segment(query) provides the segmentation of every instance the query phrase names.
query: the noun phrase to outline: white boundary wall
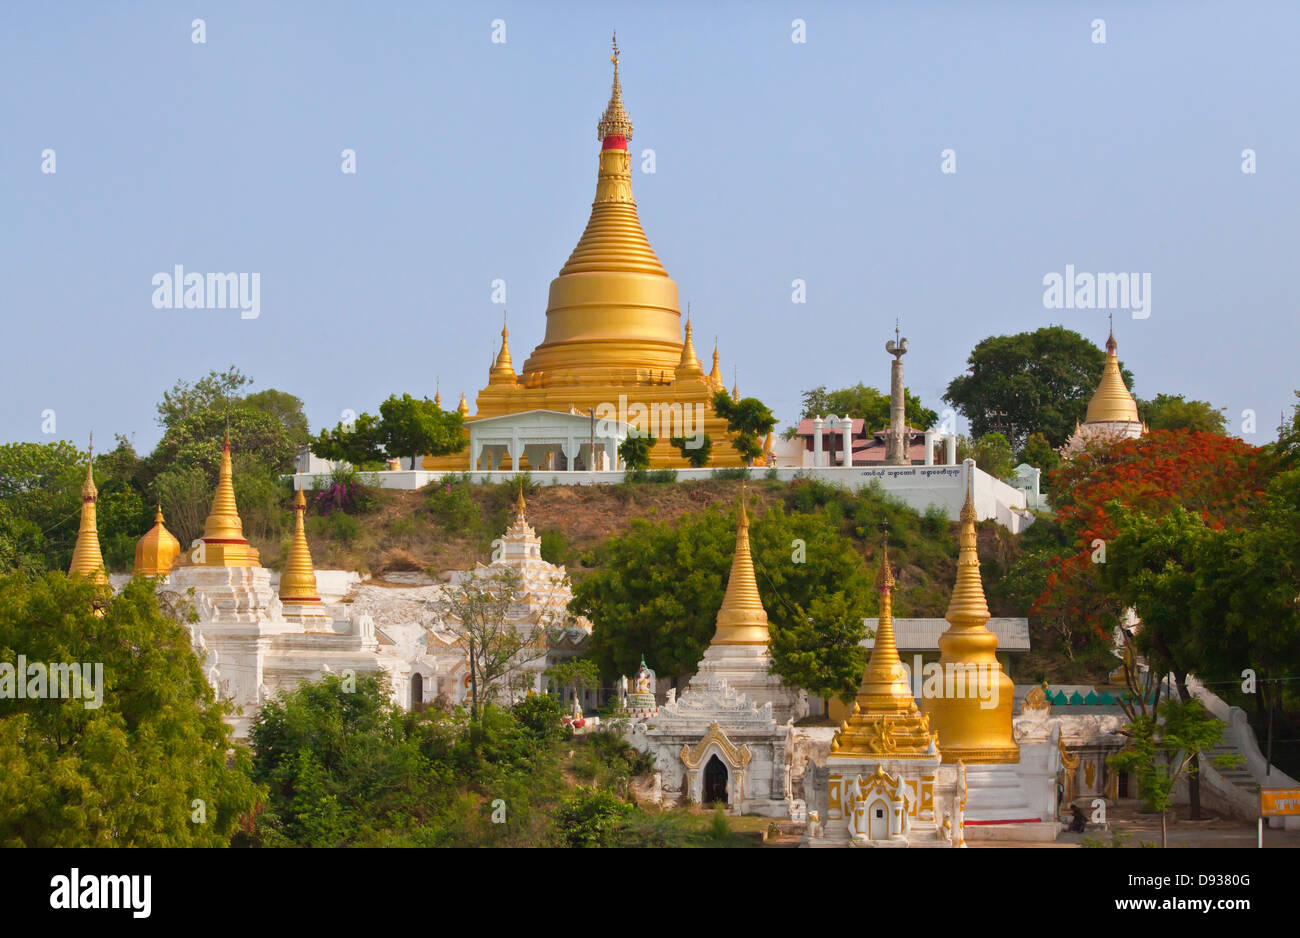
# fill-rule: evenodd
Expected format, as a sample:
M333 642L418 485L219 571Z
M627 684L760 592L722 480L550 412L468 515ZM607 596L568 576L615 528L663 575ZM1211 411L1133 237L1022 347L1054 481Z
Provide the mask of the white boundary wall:
M1027 510L1025 493L989 475L976 467L972 459L952 466L822 467L782 467L774 469L777 480L788 481L798 478L811 478L857 490L877 483L881 492L922 513L931 506L943 507L951 520L957 520L966 492L968 474L973 474L973 492L977 517L981 520L992 519L1015 534L1027 527L1034 520ZM414 490L443 479L457 479L467 474L474 483L497 483L507 481L519 474L508 471L462 473L458 472L397 470L362 473L365 482L384 488ZM617 484L625 480L624 471L591 472L533 471L527 473L534 483L542 485L572 485ZM328 482L328 473L303 473L292 476L295 488L312 488L317 481ZM714 469L675 469L677 481L712 479ZM756 466L750 471L753 479L764 479L774 470Z

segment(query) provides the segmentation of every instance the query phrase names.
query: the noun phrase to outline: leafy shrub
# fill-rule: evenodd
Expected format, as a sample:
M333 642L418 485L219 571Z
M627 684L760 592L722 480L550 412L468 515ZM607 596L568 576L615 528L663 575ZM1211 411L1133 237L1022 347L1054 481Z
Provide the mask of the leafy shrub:
M621 822L633 815L634 808L610 792L583 786L579 786L573 795L563 801L555 813L555 819L558 833L564 845L572 847L604 847L613 845Z
M725 468L716 468L712 470L711 475L712 479L735 480L747 480L752 478L751 470L747 467L729 467Z
M445 483L431 488L427 501L427 505L431 515L446 531L469 530L478 526L481 520L481 511L471 496L467 485Z
M362 474L350 465L343 465L335 468L325 486L316 488L309 502L312 508L320 514L327 516L336 511L343 511L355 514L365 514L373 511L378 507L379 499L377 491L363 480Z

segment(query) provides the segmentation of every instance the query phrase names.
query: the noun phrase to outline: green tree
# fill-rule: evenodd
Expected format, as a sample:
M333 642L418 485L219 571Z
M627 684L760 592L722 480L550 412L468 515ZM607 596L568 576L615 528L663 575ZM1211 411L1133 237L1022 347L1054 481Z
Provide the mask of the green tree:
M223 846L229 843L241 820L265 794L250 780L247 751L232 744L228 727L221 721L227 707L215 700L185 628L159 611L151 580L133 580L95 615L92 585L56 572L32 581L16 574L0 578L0 661L14 662L21 653L29 662L102 664L102 675L96 680L99 706L87 708L87 699L0 696L0 840L5 846Z
M851 387L829 391L823 386L802 393L803 404L801 417L806 418L832 415L863 419L867 430L871 432L888 426L890 419L891 401L889 395L871 387L859 383ZM905 418L910 426L922 430L931 428L938 421L938 414L923 406L919 398L904 388Z
M363 412L350 424L339 423L333 430L322 428L318 436L310 444L311 452L319 458L336 462L346 462L358 468L383 461L384 452L380 418Z
M1010 444L1002 434L994 432L983 435L974 445L972 453L978 467L995 478L1004 479L1010 476L1014 467Z
M1186 400L1183 395L1158 394L1153 400L1137 400L1139 415L1151 430L1177 430L1181 429L1222 434L1226 432L1226 411L1222 408L1215 408L1209 402L1197 400Z
M633 472L646 469L650 463L650 453L657 442L655 438L642 435L630 435L620 443L617 450L619 458L623 464L626 471Z
M1191 699L1182 702L1167 700L1161 705L1159 716L1140 715L1121 731L1129 739L1125 750L1107 759L1114 770L1136 774L1143 798L1161 815L1161 847L1167 847L1167 819L1174 787L1180 778L1196 776L1197 759L1213 748L1221 739L1223 724L1206 711L1199 700ZM1231 768L1239 757L1219 756L1213 762L1221 768Z
M712 404L716 414L727 421L728 430L735 435L731 443L736 452L750 465L763 455L764 438L773 429L776 421L770 410L756 398L744 398L734 402L724 390L714 393Z
M192 384L183 380L178 380L171 390L164 392L163 399L157 406L159 424L166 429L186 418L209 411L223 411L231 404L239 400L241 389L252 383L252 379L244 375L233 365L224 372L219 373L214 370Z
M284 427L295 449L307 445L311 438L302 400L296 396L280 390L270 388L244 396L243 404L265 412L277 418Z
M706 432L697 442L694 438L674 437L670 439L671 445L676 448L692 467L699 468L707 466L711 458L712 444L711 438Z
M546 676L551 682L567 690L570 700L582 691L593 689L599 686L599 670L592 660L582 657L566 658L546 670Z
M685 677L694 670L712 636L735 549L736 516L713 509L681 518L676 525L637 519L627 534L606 540L596 549L596 567L575 586L573 608L597 622L589 653L606 677L634 673L642 656L662 674ZM751 525L751 544L759 589L770 619L774 669L791 683L828 696L848 691L860 682L863 660L858 644L864 635L863 620L873 606L870 583L850 541L838 532L838 523L823 513L787 515L777 506Z
M976 439L990 432L1001 432L1015 449L1023 446L1030 433L1042 433L1054 448L1063 445L1084 417L1087 405L1100 381L1106 352L1077 333L1057 325L1014 335L988 337L977 344L968 359L968 373L952 379L943 398L966 416ZM1132 387L1132 375L1120 366L1126 384Z
M1058 467L1060 460L1059 454L1041 433L1033 433L1028 436L1020 452L1019 461L1040 469L1046 474Z
M380 435L385 449L391 457L410 453L412 469L417 468L417 460L421 455L444 456L459 452L466 444L461 415L456 411L443 411L427 398L416 399L404 393L400 398L393 394L380 405Z

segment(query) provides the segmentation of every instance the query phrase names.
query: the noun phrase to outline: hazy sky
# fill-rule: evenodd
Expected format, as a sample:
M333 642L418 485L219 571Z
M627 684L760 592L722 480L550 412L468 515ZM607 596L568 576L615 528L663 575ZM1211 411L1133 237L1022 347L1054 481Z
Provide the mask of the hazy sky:
M1116 335L1140 396L1178 392L1226 407L1236 430L1247 407L1260 415L1256 443L1269 439L1299 383L1295 243L1300 145L1295 66L1300 3L1252 3L592 3L31 3L6 0L0 7L0 282L5 302L0 440L42 440L42 411L55 410L58 439L130 433L143 453L159 438L154 405L173 382L234 364L257 381L301 396L314 429L399 392L432 396L438 376L446 403L483 388L503 317L490 285L504 278L515 363L542 340L548 287L582 232L594 190L599 145L594 128L610 93L609 32L617 27L634 156L653 148L657 172L633 174L643 229L693 312L703 359L719 336L724 374L787 420L796 417L801 389L864 381L886 390L895 316L911 341L906 382L932 408L979 338L1061 323L1103 343L1106 311L1044 308L1044 275L1065 270L1151 274L1149 319L1116 312ZM262 306L256 320L232 310L154 309L152 277L180 263L187 271L260 273ZM356 174L341 173L342 149L356 150ZM206 44L191 42L193 18L205 18ZM790 302L794 279L806 281L806 305ZM956 173L941 173L941 152L955 150ZM1245 148L1256 151L1257 173L1241 172ZM793 19L806 22L806 43L792 42ZM506 43L491 42L496 18L506 21ZM55 174L41 172L45 149L55 150ZM1105 19L1105 44L1092 41L1097 18Z

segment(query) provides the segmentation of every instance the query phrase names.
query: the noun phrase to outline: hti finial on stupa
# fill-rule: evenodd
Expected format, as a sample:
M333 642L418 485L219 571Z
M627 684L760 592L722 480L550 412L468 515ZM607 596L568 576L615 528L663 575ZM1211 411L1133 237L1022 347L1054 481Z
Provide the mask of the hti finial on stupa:
M614 70L610 100L598 124L597 138L607 144L617 144L621 142L625 148L626 141L631 140L633 133L633 125L624 108L619 73L619 52L617 43L616 31L613 36L611 60Z

